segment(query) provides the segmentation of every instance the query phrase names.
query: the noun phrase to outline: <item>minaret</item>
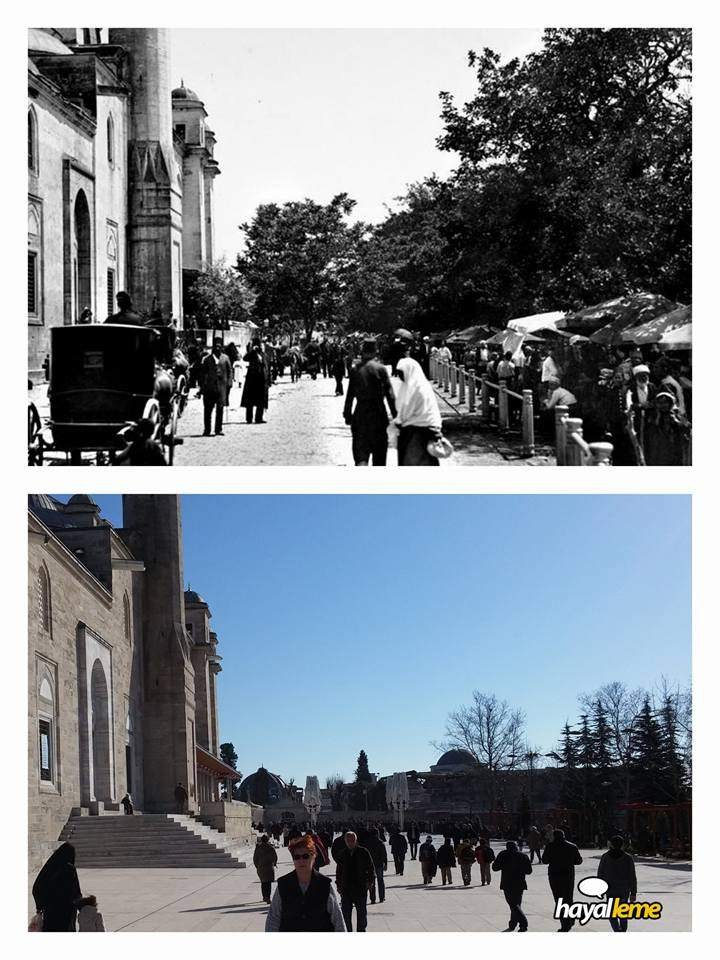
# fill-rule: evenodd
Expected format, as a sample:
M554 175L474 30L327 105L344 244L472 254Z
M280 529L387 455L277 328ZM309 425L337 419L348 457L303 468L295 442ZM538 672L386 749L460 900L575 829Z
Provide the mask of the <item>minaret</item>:
M197 808L195 765L195 680L186 630L183 584L182 529L179 499L177 495L123 495L123 536L137 558L144 561L142 609L143 667L144 694L142 716L144 755L144 811L159 813L175 811L174 789L180 780L189 792L189 809Z
M155 303L166 320L173 316L179 321L182 315L182 190L173 144L169 49L169 30L160 28L110 28L109 43L122 45L128 53L127 80L131 90L129 154L128 251L128 290L137 311L149 311Z

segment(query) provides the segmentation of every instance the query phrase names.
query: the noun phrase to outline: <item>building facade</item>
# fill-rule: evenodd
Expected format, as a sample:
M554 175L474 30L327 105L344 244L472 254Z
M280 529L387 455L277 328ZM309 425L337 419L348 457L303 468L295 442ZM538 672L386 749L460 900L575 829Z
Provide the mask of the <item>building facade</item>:
M83 28L41 28L28 31L28 369L38 371L48 353L51 327L85 321L89 312L96 323L115 312L115 293L126 289L140 314L156 314L183 326L183 296L199 272L213 262L213 181L220 169L214 158L215 136L209 128L205 108L195 93L183 86L172 90L168 31L163 29Z
M31 495L29 506L29 665L28 733L29 755L29 851L31 870L53 849L69 816L117 811L123 795L129 792L138 812L163 813L175 811L174 790L179 780L188 789L190 811L200 811L201 804L215 802L238 775L219 759L216 681L220 668L216 635L209 629L210 609L198 594L183 590L182 526L177 496L133 495L123 497L123 528L116 529L101 517L97 505L87 496L73 496L66 505L48 496Z

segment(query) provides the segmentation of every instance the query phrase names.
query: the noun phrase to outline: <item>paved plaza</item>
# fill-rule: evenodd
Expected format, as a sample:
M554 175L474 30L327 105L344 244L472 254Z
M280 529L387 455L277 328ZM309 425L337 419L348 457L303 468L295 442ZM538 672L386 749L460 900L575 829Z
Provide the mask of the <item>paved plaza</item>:
M247 848L246 869L229 870L183 869L78 869L83 894L95 894L108 931L263 931L267 907L262 903L258 878L252 864L252 848ZM474 866L472 886L463 888L458 869L453 871L453 886L441 887L439 872L431 886L423 886L418 862L407 859L403 877L397 877L390 857L385 902L368 906L368 932L495 932L505 929L509 912L499 887L499 876L494 873L491 887L480 887L478 866ZM660 922L630 922L630 932L688 931L691 927L691 864L638 859L638 900L658 900L664 905ZM547 880L547 867L535 865L522 903L532 932L556 931L558 924L552 917L553 903ZM601 850L582 850L584 863L577 869L576 880L595 874ZM583 928L576 924L574 932L610 932L606 921L592 921ZM287 848L279 848L279 876L292 869ZM321 872L334 876L334 863ZM504 845L499 841L492 841L496 854ZM436 847L443 839L435 837Z

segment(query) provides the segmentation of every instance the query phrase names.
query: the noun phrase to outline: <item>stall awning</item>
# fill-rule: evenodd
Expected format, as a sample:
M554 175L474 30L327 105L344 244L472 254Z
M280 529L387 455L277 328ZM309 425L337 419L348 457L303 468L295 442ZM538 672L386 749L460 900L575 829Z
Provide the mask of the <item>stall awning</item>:
M690 348L692 341L692 306L683 306L677 309L654 318L645 323L625 331L622 338L624 342L630 342L638 345L652 343L674 345L681 350L683 346Z
M242 778L240 773L230 766L200 746L196 745L196 763L199 768L212 775L217 779L238 781Z
M565 317L565 313L561 311L550 312L513 319L508 322L507 329L516 333L529 334L533 334L543 330L551 330L556 331L558 322Z

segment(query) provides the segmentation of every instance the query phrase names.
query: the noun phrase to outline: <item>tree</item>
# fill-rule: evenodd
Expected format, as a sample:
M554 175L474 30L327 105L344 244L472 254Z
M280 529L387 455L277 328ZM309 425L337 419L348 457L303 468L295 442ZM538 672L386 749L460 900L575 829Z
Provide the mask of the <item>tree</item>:
M623 786L623 798L626 803L631 800L633 767L632 740L633 730L642 705L645 694L640 688L630 689L623 682L615 681L602 686L592 693L580 695L579 701L586 711L593 711L593 703L599 703L603 711L610 730L611 752L618 768Z
M236 269L257 296L253 310L255 317L275 324L284 322L296 333L310 339L317 325L331 322L336 315L348 274L355 264L356 248L367 227L360 223L351 225L347 221L356 203L345 193L340 193L326 206L309 199L286 203L281 206L273 203L259 206L252 221L241 225L246 241L245 251L238 256Z
M649 695L646 694L632 734L632 762L634 770L634 799L646 803L668 803L673 799L668 791L667 774L663 754L663 738L660 724L652 707Z
M487 260L480 276L481 296L503 298L514 316L531 305L556 309L646 288L686 303L691 294L691 32L687 29L570 29L546 29L541 50L503 64L498 54L489 49L468 56L478 80L477 94L459 109L448 92L441 95L444 131L437 142L441 149L456 152L461 160L454 182L470 193L477 213L460 234L460 255L470 267L478 257Z
M326 778L326 788L329 792L332 808L336 812L345 809L345 784L344 777L337 773Z
M442 750L461 749L471 754L479 766L485 768L488 778L490 810L495 809L501 771L513 769L522 761L523 755L522 749L525 718L523 711L513 708L504 700L500 700L493 694L484 694L476 690L472 695L472 704L453 711L448 717L444 740L436 746Z
M356 778L356 782L363 782L372 783L372 776L369 770L368 758L366 753L362 748L357 759Z
M228 742L220 744L220 759L225 763L235 769L237 769L237 764L238 756L232 742Z
M189 291L193 309L200 327L211 329L227 329L231 323L245 322L250 319L254 298L247 286L235 270L227 266L223 260L200 273Z

